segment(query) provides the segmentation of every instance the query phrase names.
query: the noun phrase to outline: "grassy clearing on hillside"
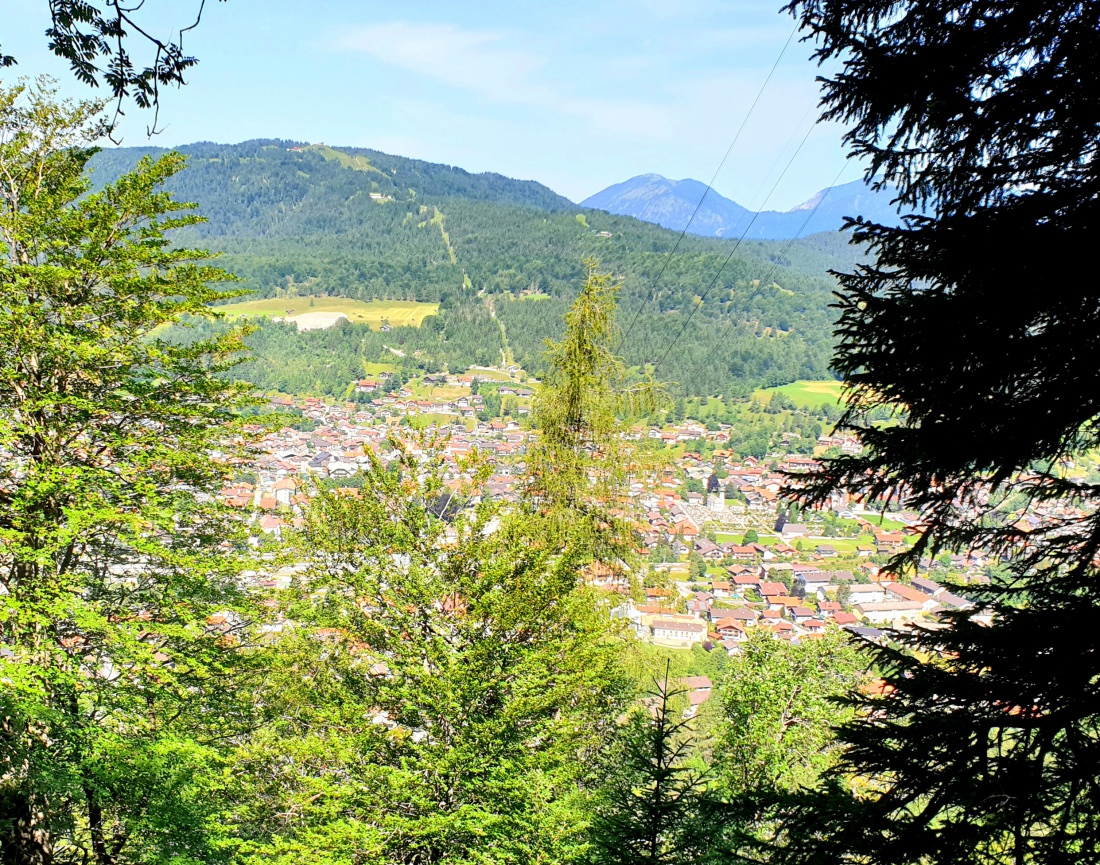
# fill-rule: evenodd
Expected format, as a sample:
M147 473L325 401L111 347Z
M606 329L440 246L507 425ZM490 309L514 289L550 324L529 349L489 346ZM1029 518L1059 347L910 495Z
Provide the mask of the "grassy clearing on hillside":
M770 400L773 393L780 392L789 398L797 405L804 407L817 407L825 403L841 405L841 398L843 383L833 380L811 381L801 380L786 385L757 391L757 395Z
M508 373L502 370L490 369L483 367L473 366L468 369L466 374L475 377L484 382L495 381L504 384L510 383L515 384L517 379Z
M407 416L409 426L416 430L422 430L434 425L438 428L448 426L461 419L457 415L446 413L427 412L420 414Z
M217 307L217 311L231 318L246 316L266 316L289 317L311 313L338 313L346 315L352 323L365 324L376 329L386 322L393 326L419 326L426 316L438 314L439 304L410 301L391 301L375 300L368 302L339 297L297 297L293 298L269 298L239 302Z
M420 398L443 401L456 399L470 394L470 387L454 386L445 385L437 386L423 383L423 381L417 380L407 384L415 397Z
M364 360L362 364L364 375L368 378L377 378L382 372L393 373L397 372L398 367L394 364L371 362Z
M322 144L308 146L302 150L315 152L330 161L336 161L344 167L366 172L383 173L382 171L370 163L369 159L360 155L351 155Z

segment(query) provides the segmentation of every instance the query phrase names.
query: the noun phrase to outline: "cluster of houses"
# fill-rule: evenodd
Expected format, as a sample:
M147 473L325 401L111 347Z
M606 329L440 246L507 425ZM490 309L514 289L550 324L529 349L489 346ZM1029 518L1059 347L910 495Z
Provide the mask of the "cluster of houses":
M721 447L728 430L709 430L691 420L659 432L672 441L710 440L716 444L706 458L695 452L682 453L662 473L635 481L629 492L638 506L640 536L649 551L665 546L681 561L696 554L711 567L707 585L679 582L679 598L651 594L643 604L625 601L622 611L640 637L660 644L680 647L707 642L734 650L757 627L789 640L812 637L831 625L850 627L898 626L943 609L964 608L969 602L924 577L905 584L884 577L872 560L902 550L907 534L917 528L881 529L866 518L859 503L838 492L830 503L838 514L861 523L874 542L846 548L842 557L828 537L814 537L810 526L774 516L786 473L813 468L813 457L777 453L764 460L741 458ZM444 403L406 398L402 391L381 391L381 380L363 379L355 384L359 392L380 394L367 402L336 402L313 398L273 398L275 409L293 409L307 421L264 434L240 479L222 489L221 500L249 515L256 544L264 537L280 539L285 528L301 519L313 480L349 481L376 458L385 462L398 457L392 438L401 428L395 418L419 412L455 413L454 422L436 421L437 429L448 434L441 451L445 481L455 488L469 476L463 460L476 452L492 464L492 472L479 494L507 502L518 498L518 478L532 433L513 417L477 421L478 394L448 398ZM704 528L722 524L769 533L768 544L704 538ZM594 581L627 595L629 583L622 574L594 574ZM428 384L471 385L473 376L447 376ZM421 456L416 438L409 436L404 447L415 458ZM499 390L530 397L529 389L503 384ZM685 480L695 479L705 492L685 492ZM979 568L982 560L959 560L959 567ZM653 430L637 429L635 436L653 436ZM845 566L829 565L840 557Z
M776 563L738 574L688 594L685 611L677 612L673 589L647 588L645 603L638 604L628 598L618 610L641 639L668 647L685 648L701 642L721 646L734 655L756 629L786 640L816 638L832 624L871 636L878 634L876 626L902 627L926 616L945 610L970 609L971 602L929 579L918 577L908 584L889 579L876 572L871 581L861 582L849 570L827 571L808 564ZM784 572L788 578L785 583L777 578Z
M298 399L277 398L272 401L275 408L294 408L316 425L310 432L289 426L264 435L256 444L254 454L242 474L251 479L237 481L222 489L220 499L230 506L250 513L257 539L263 535L280 538L285 527L301 517L301 509L307 500L308 483L315 480L349 481L368 466L373 458L388 462L400 456L392 443L396 428L391 419L393 411L403 411L396 402L380 412L356 403L333 403L317 398ZM455 489L468 474L459 463L476 451L493 462L494 472L482 488L482 494L505 500L515 499L515 465L526 451L529 432L522 430L516 420L478 422L470 429L460 421L446 426L449 439L442 450L447 480ZM416 438L408 435L405 449L415 458L421 456Z

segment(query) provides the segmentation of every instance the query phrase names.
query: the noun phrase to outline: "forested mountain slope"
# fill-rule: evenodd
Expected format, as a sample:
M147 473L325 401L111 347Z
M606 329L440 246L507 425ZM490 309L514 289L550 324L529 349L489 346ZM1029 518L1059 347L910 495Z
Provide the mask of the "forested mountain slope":
M264 355L255 366L262 385L333 392L347 382L346 371L388 352L386 345L421 353L416 362L433 368L499 361L505 336L514 359L537 373L544 339L560 332L560 315L577 291L585 257L594 256L623 282L621 322L628 324L645 298L651 297L620 350L631 364L651 363L668 354L657 373L684 394L741 394L759 385L826 376L831 343L829 302L835 283L825 270L851 255L840 242L815 238L794 242L745 241L734 253L733 241L686 236L665 266L677 235L658 226L575 205L542 185L364 150L280 141L253 141L235 145L200 143L179 148L190 160L188 168L169 183L179 198L197 202L208 223L187 230L182 240L224 252L222 262L260 296L342 295L365 300L376 298L441 301L441 314L421 328L398 328L384 335L353 324L348 334L297 334L285 325L269 324L253 340ZM164 152L155 148L125 148L100 152L91 163L95 182L105 182L135 164L142 155ZM274 381L280 363L299 371ZM705 294L705 299L678 340L684 322Z

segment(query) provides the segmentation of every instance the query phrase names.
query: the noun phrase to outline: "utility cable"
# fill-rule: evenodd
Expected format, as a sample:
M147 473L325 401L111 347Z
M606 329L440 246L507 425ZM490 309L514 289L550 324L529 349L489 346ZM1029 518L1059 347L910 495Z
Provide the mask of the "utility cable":
M749 231L762 211L757 211L733 246L704 292L701 296L698 303L694 304L686 320L654 367L654 372L662 364L693 320L695 314L703 304L724 270L736 252ZM805 144L816 125L816 122L810 126L765 199L761 206L766 205Z
M671 260L685 236L728 158L739 139L792 40L798 29L797 24L792 30L747 112L704 192L672 248L667 254L660 270L651 284L645 299L635 313L627 329L614 350L616 354L632 332L642 312L655 296L655 292Z
M849 157L838 172L832 184L824 192L796 233L788 242L774 262L770 271L749 296L742 308L737 314L740 315L747 311L752 301L770 281L780 264L796 241L800 238L814 216L827 199L829 194L836 186L853 157ZM705 358L699 366L707 367L728 331L732 329L736 321L735 317L731 314L724 330L719 334ZM654 375L657 370L654 366Z

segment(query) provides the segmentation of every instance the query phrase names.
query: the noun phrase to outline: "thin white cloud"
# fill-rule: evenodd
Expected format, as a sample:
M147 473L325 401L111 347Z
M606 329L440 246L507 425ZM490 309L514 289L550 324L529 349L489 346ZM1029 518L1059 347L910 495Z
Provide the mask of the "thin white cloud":
M476 92L493 99L512 101L517 95L517 83L522 88L535 70L544 64L543 58L507 47L509 33L467 30L451 24L393 22L359 28L335 39L335 48L366 54L382 62L421 74L459 88Z
M660 104L635 100L619 100L572 94L560 85L564 75L554 75L546 58L532 50L519 50L510 46L520 41L514 33L466 30L451 24L395 22L360 28L337 38L333 46L339 50L354 51L496 102L542 109L584 120L595 131L621 131L662 140L671 135L667 113ZM544 82L547 77L556 79L556 87ZM591 89L599 89L598 79L588 84Z
M779 43L789 34L772 23L757 27L715 29L702 39L711 55L692 68L681 61L684 48L673 33L661 43L661 51L649 52L633 43L633 51L566 52L535 34L521 31L465 28L451 23L399 21L347 30L329 40L328 48L358 54L434 83L415 112L402 125L415 125L417 142L388 140L382 145L417 152L445 148L474 166L487 139L516 142L508 155L552 145L559 154L577 147L590 154L603 153L612 164L638 164L639 170L673 170L669 161L716 166L762 84L771 63L753 62L729 47ZM775 167L785 150L789 154L816 113L818 94L812 69L778 70L717 183L746 198ZM500 108L522 110L482 110L445 92L448 87ZM814 142L836 136L835 128L815 129ZM461 122L441 120L462 104ZM514 165L497 167L526 175L519 157ZM573 183L562 183L563 191L576 195ZM465 141L479 142L466 153ZM573 121L565 126L550 116Z

